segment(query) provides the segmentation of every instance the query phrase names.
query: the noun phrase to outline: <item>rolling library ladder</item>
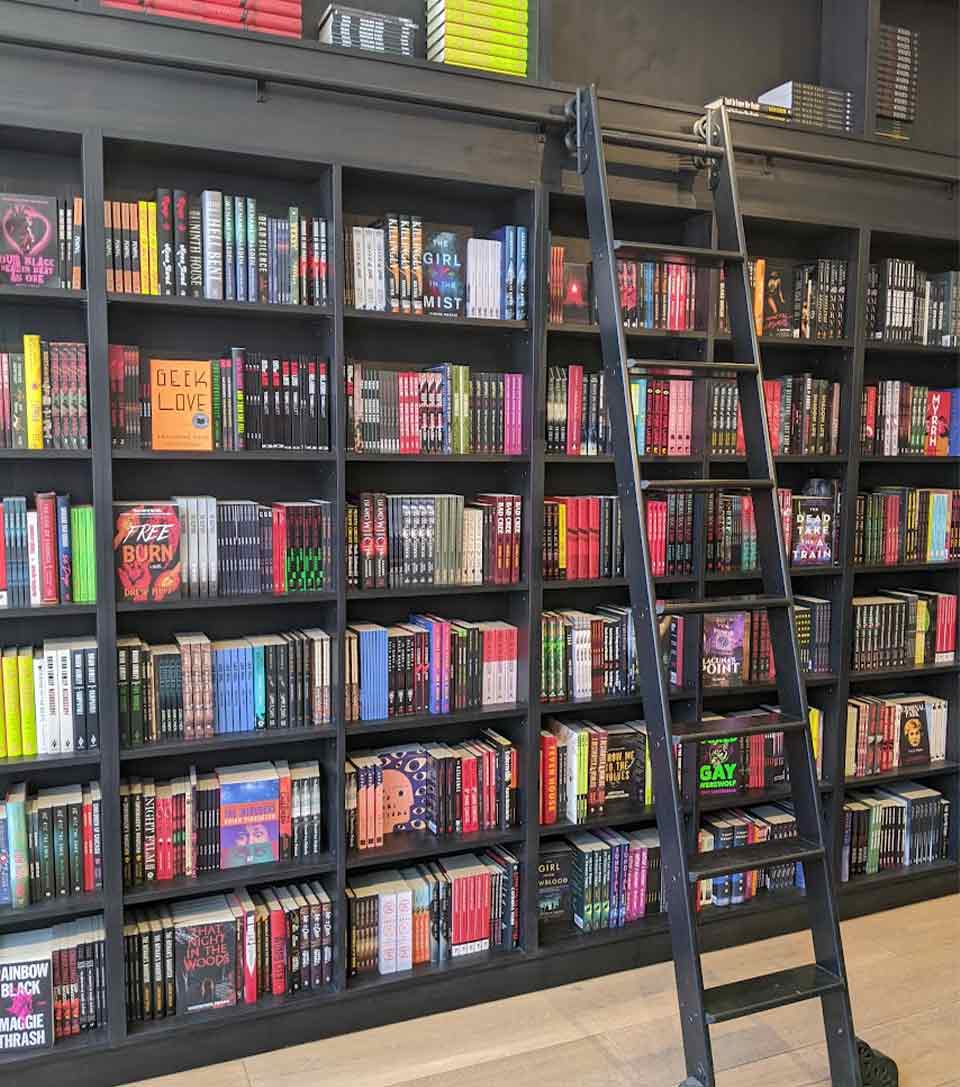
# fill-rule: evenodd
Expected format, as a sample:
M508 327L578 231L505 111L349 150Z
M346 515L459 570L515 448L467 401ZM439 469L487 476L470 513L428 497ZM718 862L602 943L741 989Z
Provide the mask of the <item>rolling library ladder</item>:
M619 495L623 506L623 537L642 686L643 705L651 749L655 809L662 847L663 879L670 925L687 1076L681 1087L713 1087L715 1080L709 1026L803 1000L820 999L832 1082L839 1087L897 1083L896 1065L855 1038L836 902L820 804L806 698L793 622L793 599L780 524L774 463L764 408L761 364L752 311L752 295L729 121L725 107L712 105L696 128L700 142L601 129L596 90L582 87L567 106L566 148L575 157L584 188ZM717 373L736 375L746 451L747 478L670 480L657 485L694 491L701 522L704 493L711 488L736 489L753 495L763 595L657 602L643 506L647 482L640 478L630 399L628 359L619 299L617 258L666 255L666 246L614 240L604 144L692 156L697 167L708 169L715 202L718 248L685 253L701 264L723 268L735 363L669 362L702 379ZM722 877L754 867L802 862L815 962L712 988L704 989L694 898L699 880ZM767 609L779 697L779 712L683 723L671 720L668 680L661 655L660 616L701 616L754 608ZM782 731L798 837L698 854L697 741Z

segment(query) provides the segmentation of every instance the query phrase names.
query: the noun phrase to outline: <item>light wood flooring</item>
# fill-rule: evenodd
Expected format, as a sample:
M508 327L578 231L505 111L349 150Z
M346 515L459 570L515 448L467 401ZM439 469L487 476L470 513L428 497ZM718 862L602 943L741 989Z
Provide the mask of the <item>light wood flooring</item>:
M672 964L665 963L576 984L305 1045L141 1083L139 1087L405 1087L673 1087L683 1078ZM898 1062L901 1087L960 1087L960 897L953 896L845 922L843 932L858 1034ZM830 1087L818 1005L808 1002L723 1025L712 1032L720 1087ZM717 984L811 960L809 937L805 932L711 953L704 960L706 983Z

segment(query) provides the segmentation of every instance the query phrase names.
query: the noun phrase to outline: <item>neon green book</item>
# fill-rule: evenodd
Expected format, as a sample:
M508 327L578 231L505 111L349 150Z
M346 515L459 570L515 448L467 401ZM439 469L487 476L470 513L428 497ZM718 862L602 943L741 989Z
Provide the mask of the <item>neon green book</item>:
M33 646L20 646L17 651L17 667L19 696L22 755L29 757L38 755L34 675Z
M476 52L457 49L444 45L431 52L428 56L428 60L482 70L509 74L526 75L526 60L520 61L515 59L483 55Z
M429 49L435 47L449 50L473 52L481 56L526 62L527 54L526 46L515 46L491 41L475 40L470 37L452 34L448 31L445 35L440 36L435 42L428 42Z
M527 34L518 34L503 30L470 25L466 23L447 21L446 25L438 24L428 29L427 41L429 46L435 42L443 39L444 35L469 38L478 42L485 42L502 44L521 50L525 57L527 50Z
M426 14L428 18L439 12L449 14L460 12L475 12L496 15L502 12L505 16L526 21L528 16L528 5L527 0L428 0Z
M430 16L427 21L427 30L428 36L438 28L448 27L456 25L476 27L500 31L528 38L528 29L526 20L517 20L504 15L473 12L445 12Z
M2 671L5 748L6 757L20 757L23 753L21 727L20 698L17 657L17 650L13 648L3 649L2 661L0 667Z

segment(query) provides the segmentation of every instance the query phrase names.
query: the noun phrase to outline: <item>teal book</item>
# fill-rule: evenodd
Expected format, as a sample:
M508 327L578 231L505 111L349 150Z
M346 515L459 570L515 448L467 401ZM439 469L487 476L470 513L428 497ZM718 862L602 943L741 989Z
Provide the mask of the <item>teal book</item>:
M29 864L26 807L26 783L18 783L8 791L6 801L7 843L10 891L10 903L13 909L25 909L29 904Z
M264 658L264 645L254 643L251 647L252 661L252 681L254 726L256 730L266 729L266 680Z

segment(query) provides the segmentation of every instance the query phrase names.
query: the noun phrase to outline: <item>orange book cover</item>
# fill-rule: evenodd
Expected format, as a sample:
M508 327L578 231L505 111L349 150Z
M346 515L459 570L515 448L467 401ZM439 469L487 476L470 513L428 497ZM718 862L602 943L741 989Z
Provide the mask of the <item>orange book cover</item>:
M212 405L212 365L210 360L184 360L150 359L150 387L152 422L152 448L157 451L213 451Z

